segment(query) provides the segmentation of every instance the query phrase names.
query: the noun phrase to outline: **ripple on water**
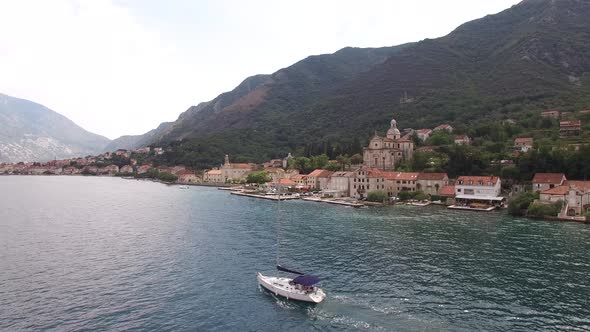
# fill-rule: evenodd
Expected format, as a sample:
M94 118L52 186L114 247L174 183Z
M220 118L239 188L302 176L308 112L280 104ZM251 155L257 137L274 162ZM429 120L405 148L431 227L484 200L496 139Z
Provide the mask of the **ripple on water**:
M590 285L587 278L590 272L590 226L581 224L541 222L510 218L501 213L473 214L434 208L399 207L379 209L354 209L297 201L281 203L281 263L323 276L328 299L317 306L286 301L256 287L255 272L272 272L276 253L276 203L232 196L221 190L194 187L189 190L147 182L105 178L65 177L0 177L0 315L0 330L76 330L263 331L292 330L430 331L517 330L590 330Z

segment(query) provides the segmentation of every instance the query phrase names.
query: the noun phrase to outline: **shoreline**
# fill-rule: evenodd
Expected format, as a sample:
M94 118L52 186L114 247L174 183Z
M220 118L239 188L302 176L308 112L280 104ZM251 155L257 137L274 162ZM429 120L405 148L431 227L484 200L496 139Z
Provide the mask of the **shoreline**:
M210 187L215 187L220 189L218 190L229 191L233 195L263 199L277 201L277 197L267 197L264 195L252 194L232 191L232 187L235 187L235 184L216 183L191 183L167 182L156 179L148 178L140 178L105 175L63 174L0 174L0 177L6 176L7 177L73 177L118 178L124 180L148 181L170 186L175 185L181 186ZM304 201L344 206L348 206L356 208L367 207L373 207L376 205L361 203L346 202L309 197L291 197L287 196L280 199L283 200L292 200L299 199ZM590 221L573 218L544 217L522 216L529 220L539 220L549 222L565 222L590 224ZM452 206L446 206L446 209L457 211L478 212L483 212L487 213L494 212L501 212L502 209L491 208L489 209L477 209ZM421 208L432 206L445 207L444 204L431 202L430 204L422 206L420 205L414 205L400 202L390 206L400 205L406 205ZM378 207L382 207L389 206L380 204Z

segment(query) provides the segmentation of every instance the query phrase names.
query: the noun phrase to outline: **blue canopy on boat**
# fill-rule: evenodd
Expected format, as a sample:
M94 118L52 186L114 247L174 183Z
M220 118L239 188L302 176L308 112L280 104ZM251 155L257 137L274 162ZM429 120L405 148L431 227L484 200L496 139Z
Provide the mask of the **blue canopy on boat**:
M302 275L293 279L293 282L304 286L312 286L320 282L321 280L319 277L311 275Z

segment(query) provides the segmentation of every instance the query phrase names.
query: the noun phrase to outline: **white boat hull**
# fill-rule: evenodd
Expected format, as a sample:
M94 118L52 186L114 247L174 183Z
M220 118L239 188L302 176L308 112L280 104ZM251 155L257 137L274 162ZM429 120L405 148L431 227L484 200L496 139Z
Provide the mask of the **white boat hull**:
M313 303L320 303L325 299L326 295L323 290L317 287L313 287L313 291L307 291L297 288L296 285L291 285L290 282L294 279L268 276L265 276L260 273L257 273L257 282L264 288L278 296L281 296L289 300L295 300Z

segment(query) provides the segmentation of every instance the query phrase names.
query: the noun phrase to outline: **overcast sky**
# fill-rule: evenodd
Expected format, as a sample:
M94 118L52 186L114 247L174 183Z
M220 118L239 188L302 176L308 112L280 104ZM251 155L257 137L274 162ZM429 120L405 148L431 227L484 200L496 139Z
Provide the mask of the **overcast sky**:
M0 92L40 103L66 116L84 128L112 139L125 134L142 134L164 121L171 121L190 106L215 98L218 94L232 89L248 76L276 71L310 55L330 53L347 46L366 47L388 46L445 35L464 22L501 11L519 2L519 0L368 0L364 1L352 0L214 0L0 0Z

